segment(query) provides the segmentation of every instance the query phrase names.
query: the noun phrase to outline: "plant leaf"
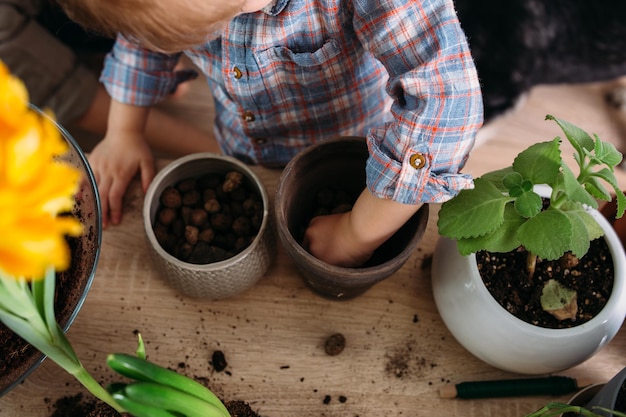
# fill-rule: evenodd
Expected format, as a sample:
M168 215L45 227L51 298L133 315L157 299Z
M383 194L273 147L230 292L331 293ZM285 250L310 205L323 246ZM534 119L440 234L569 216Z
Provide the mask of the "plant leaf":
M598 160L603 164L610 166L611 168L616 166L622 162L623 156L615 147L612 143L606 142L601 141L597 135L595 135L595 155Z
M569 249L576 257L581 258L586 254L590 246L590 238L588 228L586 223L581 216L585 211L574 212L576 211L564 211L563 214L568 217L572 229L571 240L569 245Z
M457 240L463 238L475 237L491 233L503 223L504 209L507 202L513 200L508 196L502 194L492 183L481 178L475 178L473 189L462 190L456 197L442 204L437 223L440 235Z
M594 149L595 145L594 141L589 134L580 128L564 120L555 117L551 115L547 115L545 120L553 120L559 125L568 140L580 156L584 155L584 150L590 151Z
M551 260L557 259L566 252L570 250L570 246L572 239L572 227L570 219L565 214L558 210L547 210L541 212L536 216L526 221L518 230L518 236L522 245L529 251L544 259Z
M522 217L519 214L511 204L505 205L504 219L503 223L496 230L489 234L474 238L461 239L456 242L460 253L464 256L483 250L494 252L508 252L518 248L521 244L517 236L518 228L527 220Z
M617 203L617 209L616 218L621 218L623 215L626 208L626 197L621 189L618 184L613 172L606 168L604 168L592 174L594 177L598 177L605 181L612 186L614 190ZM610 201L611 197L606 201Z
M542 307L542 309L555 317L559 320L565 320L567 319L574 320L578 311L577 304L577 295L576 291L566 287L556 280L550 278L544 285L540 299Z
M503 193L507 193L508 189L504 184L504 178L509 174L514 172L512 167L510 166L505 168L493 171L483 174L480 178L489 182L495 186L499 190ZM517 173L518 175L522 174Z
M553 184L556 180L560 170L561 162L560 139L557 137L551 141L535 143L523 151L518 154L513 163L513 169L521 174L525 179L529 180L534 184Z
M584 186L579 183L575 175L567 165L564 163L562 167L563 189L570 200L582 203L594 208L598 207L597 202Z
M536 216L542 209L543 205L542 198L536 193L532 191L528 191L530 192L525 192L518 196L515 201L514 206L517 211L522 217L526 218L530 218Z
M509 173L502 178L502 183L506 189L510 189L515 186L520 186L521 188L521 185L524 180L524 179L520 173L514 171Z

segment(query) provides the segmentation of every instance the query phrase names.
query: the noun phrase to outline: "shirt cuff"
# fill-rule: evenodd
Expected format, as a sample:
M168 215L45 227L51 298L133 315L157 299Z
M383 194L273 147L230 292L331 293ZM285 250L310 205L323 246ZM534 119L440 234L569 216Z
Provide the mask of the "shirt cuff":
M393 200L403 204L434 203L442 203L454 197L463 189L473 188L473 179L471 175L456 172L457 166L450 169L438 169L433 160L433 155L425 150L412 148L406 153L401 161L396 160L386 154L368 139L370 155L367 161L366 168L367 187L375 197Z
M185 69L176 71L156 70L152 72L139 68L132 67L116 56L115 49L106 56L104 67L100 79L109 94L115 100L127 104L142 106L151 106L164 100L168 95L173 93L180 83L196 78L198 74L194 69Z

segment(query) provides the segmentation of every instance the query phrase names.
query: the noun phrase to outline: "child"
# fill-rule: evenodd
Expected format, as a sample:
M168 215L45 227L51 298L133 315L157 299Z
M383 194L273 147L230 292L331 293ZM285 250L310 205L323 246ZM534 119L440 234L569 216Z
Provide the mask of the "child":
M370 154L366 169L367 185L350 213L317 217L310 225L305 238L311 252L324 261L346 267L360 264L417 211L422 203L443 202L472 184L470 176L460 173L484 116L477 74L451 0L236 0L230 3L214 0L59 0L72 19L107 34L120 33L101 77L112 97L108 131L102 147L93 151L91 165L98 174L99 187L113 223L120 221L121 197L132 176L139 170L146 186L153 174L148 148L142 136L147 107L163 99L185 76L172 71L182 51L206 74L215 99L216 117L215 133L222 151L250 163L279 167L311 143L342 135L367 135Z
M111 100L103 85L98 82L97 73L82 62L80 55L98 55L110 50L113 44L113 38L102 38L85 32L65 16L61 9L50 0L0 0L0 59L10 68L11 72L22 80L28 89L31 102L38 107L51 109L59 123L70 130L77 128L100 135L106 133L107 115ZM155 109L151 111L146 128L146 137L155 148L168 153L180 154L209 149L212 137L191 125ZM184 132L185 143L178 142L175 148L171 146L170 136Z

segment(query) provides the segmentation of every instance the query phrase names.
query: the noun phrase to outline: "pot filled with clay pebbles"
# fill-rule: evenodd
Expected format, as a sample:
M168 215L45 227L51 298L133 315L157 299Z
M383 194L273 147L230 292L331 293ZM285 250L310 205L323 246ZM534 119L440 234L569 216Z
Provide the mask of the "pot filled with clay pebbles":
M182 294L196 298L221 299L234 296L252 287L267 272L275 253L275 243L270 221L269 200L262 182L248 166L232 157L211 153L197 153L177 159L158 172L146 193L143 212L145 233L153 264L164 280Z

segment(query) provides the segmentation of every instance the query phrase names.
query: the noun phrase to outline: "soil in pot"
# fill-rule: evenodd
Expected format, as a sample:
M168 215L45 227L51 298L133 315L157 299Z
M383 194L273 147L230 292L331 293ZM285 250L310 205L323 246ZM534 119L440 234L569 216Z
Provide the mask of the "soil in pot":
M546 328L567 328L577 326L590 320L605 306L612 291L614 274L612 258L605 240L601 238L592 241L588 252L575 266L561 260L551 261L539 260L534 276L530 280L525 272L526 250L504 253L491 253L486 251L478 252L476 258L479 270L486 287L501 306L518 318L531 324ZM578 310L575 319L559 320L542 309L540 299L544 281L555 279L565 287L577 291Z
M160 196L160 202L154 227L155 236L164 250L182 261L197 264L205 264L225 260L244 250L253 241L259 230L263 219L263 204L261 196L246 177L239 171L230 171L224 174L213 173L197 177L187 178L165 189Z
M120 414L107 405L94 399L85 399L81 393L76 395L62 398L57 400L52 406L52 412L49 417L132 417L127 414ZM248 403L240 400L236 400L225 403L225 405L229 411L232 417L262 417L252 409Z
M58 273L56 277L55 309L59 324L63 327L67 324L70 318L84 293L92 267L91 263L80 262L81 259L93 259L93 255L86 253L88 249L83 249L83 242L81 238L67 238L72 255L72 262L68 270ZM3 342L0 346L0 392L3 392L42 358L42 354L25 341L10 330L4 324L0 323L0 338ZM87 235L87 241L94 239L91 235ZM88 230L84 233L90 234L94 232Z

